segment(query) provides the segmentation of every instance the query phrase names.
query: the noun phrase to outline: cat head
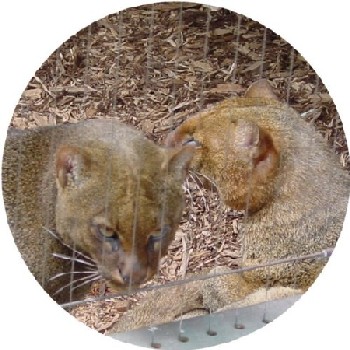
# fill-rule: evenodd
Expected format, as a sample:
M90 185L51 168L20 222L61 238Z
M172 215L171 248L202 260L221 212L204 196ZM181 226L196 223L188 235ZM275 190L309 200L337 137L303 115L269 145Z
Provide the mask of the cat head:
M279 154L270 131L264 127L263 123L258 122L260 115L265 113L269 120L269 106L279 106L278 100L267 80L260 80L250 86L244 97L232 98L224 101L187 119L173 131L169 134L165 142L168 147L175 147L193 145L197 148L191 164L192 169L209 177L215 182L225 203L234 209L241 210L247 209L252 212L257 210L264 205L270 196L271 190L270 185L277 172L279 164Z
M67 144L59 145L56 154L56 184L57 190L56 213L56 230L65 241L90 255L95 262L101 274L114 286L126 286L137 285L152 277L157 270L160 258L166 254L168 246L173 239L182 215L183 205L183 195L182 184L186 176L189 164L194 152L194 147L190 146L172 149L164 149L144 139L135 141L138 145L138 150L133 150L133 141L130 137L130 145L126 148L101 142L89 142L84 147Z

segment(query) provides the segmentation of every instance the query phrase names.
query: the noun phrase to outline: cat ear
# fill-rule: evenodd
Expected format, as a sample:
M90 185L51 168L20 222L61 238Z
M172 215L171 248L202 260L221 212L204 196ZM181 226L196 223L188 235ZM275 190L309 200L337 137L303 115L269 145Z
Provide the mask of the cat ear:
M56 153L56 177L60 186L64 189L68 183L68 178L70 178L75 184L79 184L82 180L83 174L90 169L91 160L89 155L85 151L79 147L67 145L61 145L58 149Z
M184 146L171 149L168 150L168 159L167 164L164 164L163 168L167 167L169 173L174 173L179 179L184 180L188 173L188 170L196 149L196 143L189 143Z
M270 155L277 156L278 153L275 148L271 135L267 132L262 129L255 123L251 121L243 119L238 119L235 123L236 125L234 138L235 148L248 151L250 155L253 160L253 164L258 164L262 160L266 159ZM245 152L237 152L237 154L245 155Z
M267 79L261 79L257 81L253 83L252 83L245 93L245 97L250 98L261 98L272 99L276 101L279 101Z
M236 147L243 148L247 148L254 147L258 146L260 137L260 130L259 126L255 123L251 121L243 119L239 119L234 122L235 123L234 140Z

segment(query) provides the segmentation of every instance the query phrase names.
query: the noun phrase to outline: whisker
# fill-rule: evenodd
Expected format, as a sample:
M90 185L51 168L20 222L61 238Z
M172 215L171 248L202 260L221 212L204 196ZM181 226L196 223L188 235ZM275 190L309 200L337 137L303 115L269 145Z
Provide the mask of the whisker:
M191 174L195 175L197 179L198 179L201 184L202 185L203 185L202 180L201 182L200 177L203 177L204 178L212 184L215 188L217 191L217 185L213 179L209 177L204 174L198 172L190 171Z
M194 203L193 197L189 187L189 183L188 179L186 179L185 184L185 190L188 195L189 195L192 207L193 207L193 203Z
M211 178L207 176L204 174L198 172L196 175L198 178L202 177L208 181L213 186L211 190L215 190L219 195L220 197L220 194L217 183ZM218 204L218 208L220 208L219 211L222 214L219 216L219 220L220 220L218 223L223 221L225 217L225 206L223 201L219 199Z
M58 273L54 276L50 278L49 277L49 281L51 281L64 276L66 275L77 274L94 274L99 271L95 270L91 270L89 271L74 271Z
M201 197L205 207L206 211L209 211L209 206L205 198L204 192L203 192L202 188L204 187L203 184L203 183L197 174L193 172L192 171L189 175L193 180L195 184L196 187L200 193ZM201 186L199 186L196 180L196 179L200 182Z
M63 260L68 260L73 261L84 264L85 265L96 268L96 264L95 263L91 263L79 258L68 256L63 254L55 253L56 252L52 253L53 256Z
M91 275L80 278L76 280L74 280L58 289L54 294L55 295L56 295L61 292L65 289L71 287L72 287L72 290L77 289L77 288L82 286L93 281L97 280L101 278L100 274L97 271L96 273L92 273ZM84 281L83 283L76 286L72 286L76 283L80 281Z
M79 284L71 289L73 290L77 289L87 284L101 279L103 277L100 275L96 275L98 276L92 276L91 279L88 280L83 282L84 283Z
M90 261L94 263L94 260L90 257L79 251L78 251L72 247L68 244L63 241L60 237L51 230L46 228L47 227L43 227L43 229L47 232L53 237L59 241L62 245L68 248L72 251L74 251L78 254L85 258L85 259Z

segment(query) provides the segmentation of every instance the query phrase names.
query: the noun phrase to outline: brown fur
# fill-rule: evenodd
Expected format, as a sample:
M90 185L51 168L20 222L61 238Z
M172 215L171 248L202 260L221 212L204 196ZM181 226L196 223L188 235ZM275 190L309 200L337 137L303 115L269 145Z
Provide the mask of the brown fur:
M194 150L193 146L170 150L160 147L145 139L141 133L122 124L108 120L91 120L72 125L65 125L41 128L24 132L10 130L6 142L2 170L4 200L10 226L16 243L30 270L50 295L70 280L69 274L52 281L48 279L62 272L66 273L73 269L71 265L52 257L52 253L71 254L59 241L52 238L45 229L56 230L65 243L87 254L94 260L101 274L114 286L120 287L139 284L152 276L158 268L159 257L166 254L168 245L172 240L182 214L183 204L182 184ZM54 299L65 302L72 296L63 292Z
M232 208L246 210L246 218L243 224L243 249L242 266L249 267L288 257L297 257L322 251L335 246L342 228L349 196L350 183L348 174L342 169L336 157L311 125L307 124L291 107L278 101L267 81L261 80L250 87L245 97L228 99L186 120L167 137L167 146L176 146L194 143L198 146L190 167L210 178L216 183L223 201ZM176 316L200 305L215 310L247 298L268 284L278 289L276 295L283 295L286 289L299 293L306 290L313 282L324 265L324 261L309 259L302 261L287 263L203 281L192 282L188 285L153 292L138 306L132 310L113 327L110 333L172 320ZM167 304L166 300L173 300L172 305Z

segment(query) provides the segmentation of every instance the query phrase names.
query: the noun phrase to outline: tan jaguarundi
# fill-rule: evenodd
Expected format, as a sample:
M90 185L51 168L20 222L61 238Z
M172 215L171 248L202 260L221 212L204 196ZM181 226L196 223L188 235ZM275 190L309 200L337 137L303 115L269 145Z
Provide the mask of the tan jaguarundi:
M77 289L74 299L80 296L78 285L87 285L89 281L103 276L114 286L136 285L150 278L157 269L160 256L166 254L168 245L172 240L183 210L183 193L182 186L189 164L194 152L194 146L167 149L156 145L144 137L139 131L111 120L91 120L73 124L45 127L24 131L9 129L4 152L2 171L2 188L9 224L16 244L30 270L48 293L61 303L73 299L70 290ZM57 235L59 240L51 236Z
M232 209L245 210L246 216L242 224L242 267L247 268L283 259L315 254L334 247L341 231L348 203L350 185L349 176L341 167L339 160L320 135L291 108L286 104L279 102L268 82L262 79L251 86L244 97L227 99L216 105L189 118L169 134L166 143L170 147L196 143L196 152L191 164L192 169L209 177L216 185L223 201ZM231 305L246 305L305 291L313 282L324 266L325 259L305 259L223 276L150 292L137 306L127 312L112 328L109 333L170 321L182 314L199 307L215 310ZM266 285L272 286L268 293L264 291Z

